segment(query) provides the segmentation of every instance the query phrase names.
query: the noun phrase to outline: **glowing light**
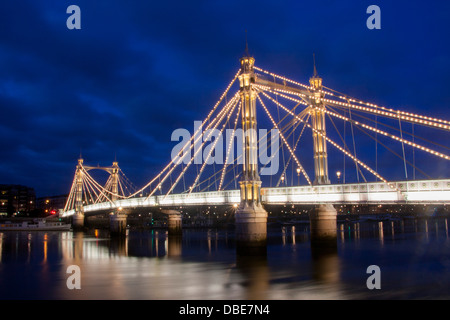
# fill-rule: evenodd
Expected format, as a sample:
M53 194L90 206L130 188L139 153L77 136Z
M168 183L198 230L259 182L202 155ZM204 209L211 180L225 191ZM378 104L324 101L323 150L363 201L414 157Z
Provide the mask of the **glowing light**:
M382 135L389 137L393 139L424 151L434 155L438 156L447 160L450 160L450 156L433 150L415 143L409 141L388 133L384 131L377 129L363 123L361 123L357 121L352 120L344 116L340 115L328 110L324 109L323 111L329 114L342 120L348 121L367 129Z
M299 117L287 108L271 97L264 92L261 93L271 100L276 104L286 111L292 115L298 120L304 123L315 133L323 137L331 144L360 165L379 179L388 184L391 186L393 185L390 183L375 171L344 149L333 141L328 137L319 131L313 128L310 124L306 123ZM400 190L396 189L397 191L401 192Z
M232 99L228 102L216 116L208 125L205 130L209 129L214 125L213 129L219 124L230 109L237 100L239 97L239 92L236 92ZM170 193L178 183L183 176L186 171L190 166L197 155L203 148L203 147L213 133L213 130L210 130L209 135L203 142L200 148L194 152L194 154L191 158L188 163L179 175L176 180L172 185L166 195ZM163 179L159 182L158 186L162 184L170 175L177 165L182 161L180 157L177 162L166 174ZM199 139L203 138L201 135L197 135L193 145L195 145ZM146 200L154 193L156 189L155 189L147 196ZM191 144L191 150L193 147ZM194 137L196 136L194 133Z
M292 80L285 77L281 76L278 75L262 69L256 66L254 66L254 69L261 72L265 73L273 77L275 77L279 79L284 81L289 82L296 85L309 89L312 89L312 87L308 86L298 82Z
M224 167L221 174L221 178L218 189L220 191L222 187L225 175L227 164L228 166L229 157L232 145L233 145L233 139L230 139L229 144L227 149L227 153L225 162ZM234 131L236 128L238 120L242 105L242 102L240 102L238 108L234 124Z
M311 182L309 177L303 167L300 163L292 149L285 138L278 126L263 102L259 96L258 94L257 97L267 114L272 122L274 126L279 132L279 134L282 139L282 140L286 146L296 162L309 184L312 185L312 182ZM290 110L288 111L292 114L293 114ZM263 91L262 94L266 95Z
M196 186L197 183L214 149L219 139L215 139L215 140L211 148L209 153L202 166L199 173L196 178L193 185ZM226 126L237 104L237 100L236 102L230 110L227 110L228 114L227 119L222 126L220 133L222 133ZM208 138L207 137L206 142L212 134L212 131L210 131Z
M381 111L377 109L368 108L368 107L359 106L352 104L348 102L341 102L324 98L321 98L322 101L328 103L344 107L348 107L354 109L359 110L392 118L399 119L428 126L435 127L442 129L450 130L450 126L448 125L438 124L434 121L448 122L447 121L434 118L430 118L434 120L422 120L416 118L428 118L423 116L410 114L408 114L412 116L403 116L404 112L392 110L384 109L389 111Z

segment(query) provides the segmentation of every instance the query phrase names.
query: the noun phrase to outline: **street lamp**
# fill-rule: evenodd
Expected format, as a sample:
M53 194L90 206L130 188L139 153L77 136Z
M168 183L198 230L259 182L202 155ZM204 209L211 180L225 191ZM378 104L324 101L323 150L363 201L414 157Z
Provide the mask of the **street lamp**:
M336 173L338 181L338 185L340 183L340 179L341 173L342 172L338 171Z
M297 168L296 171L297 171L298 179L298 186L299 184L300 172L300 168Z

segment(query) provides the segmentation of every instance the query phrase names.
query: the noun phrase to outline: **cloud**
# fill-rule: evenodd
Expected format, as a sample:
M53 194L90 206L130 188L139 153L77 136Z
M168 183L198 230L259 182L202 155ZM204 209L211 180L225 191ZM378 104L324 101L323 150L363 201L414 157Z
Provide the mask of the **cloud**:
M82 13L82 30L66 29L67 9L71 1L19 2L3 1L0 5L0 113L0 147L2 151L0 166L0 182L26 184L34 187L39 195L52 195L68 192L80 149L87 163L110 165L115 156L130 179L142 186L170 160L171 132L180 127L193 131L193 121L203 120L239 67L238 60L244 52L246 29L251 54L256 57L256 65L305 83L312 74L312 54L316 56L317 67L325 85L353 96L396 108L446 117L449 99L445 92L450 83L450 46L446 40L449 36L445 13L449 11L449 4L434 5L408 1L379 3L382 10L382 29L378 32L365 29L366 7L371 3L317 1L313 2L233 1L222 2L202 1L189 2L177 1L165 2L137 1L130 3L119 1L77 1Z

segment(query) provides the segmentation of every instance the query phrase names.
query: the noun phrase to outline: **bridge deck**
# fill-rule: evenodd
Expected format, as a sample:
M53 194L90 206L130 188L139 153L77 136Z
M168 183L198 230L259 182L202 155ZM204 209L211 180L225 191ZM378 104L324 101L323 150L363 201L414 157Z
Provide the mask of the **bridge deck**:
M387 184L383 182L378 182L347 184L307 186L262 188L262 202L269 204L318 204L322 203L343 204L450 204L450 179L442 179L438 180L402 181L392 183L399 191L393 189ZM114 203L106 202L83 206L86 213L107 210L111 210L115 208L161 207L208 205L231 205L240 203L240 190L226 190L222 191L201 192L188 194L177 194L154 196L145 199L145 197L119 200ZM73 215L74 210L59 213L63 217Z

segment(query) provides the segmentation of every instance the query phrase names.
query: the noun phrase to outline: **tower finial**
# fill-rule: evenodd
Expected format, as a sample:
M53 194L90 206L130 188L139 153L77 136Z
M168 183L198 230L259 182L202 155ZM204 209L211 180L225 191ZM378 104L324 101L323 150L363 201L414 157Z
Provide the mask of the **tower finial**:
M313 53L313 57L314 69L314 77L317 77L317 72L315 60L315 53Z
M247 34L247 30L245 30L245 38L246 44L245 53L248 58L250 56L248 48Z

